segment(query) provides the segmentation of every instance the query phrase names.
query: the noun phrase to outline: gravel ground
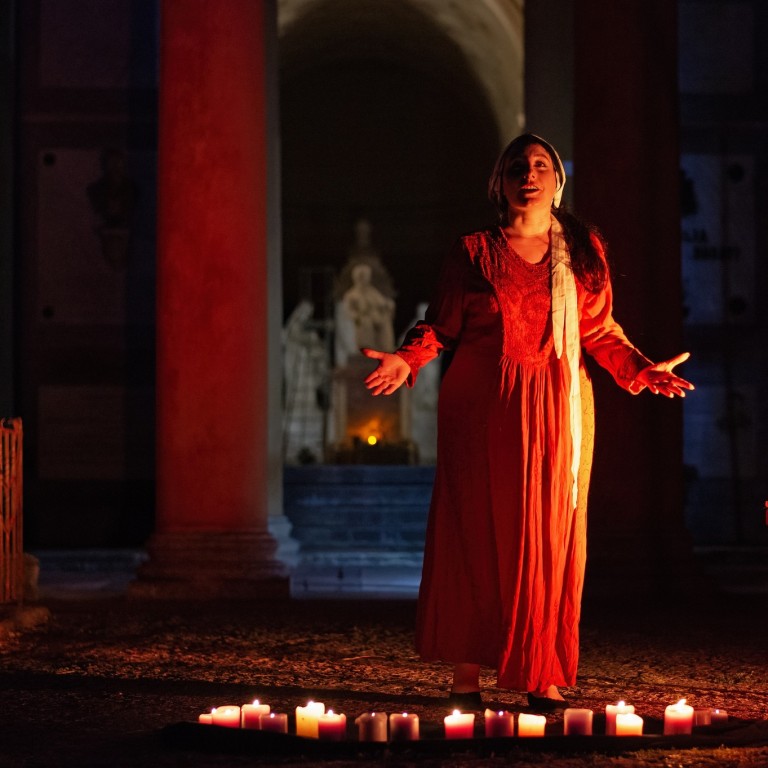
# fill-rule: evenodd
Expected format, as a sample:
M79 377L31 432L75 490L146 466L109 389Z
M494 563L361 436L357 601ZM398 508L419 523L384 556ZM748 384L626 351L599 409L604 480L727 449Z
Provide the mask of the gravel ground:
M768 767L768 595L730 596L657 604L586 604L582 628L582 659L577 687L565 692L572 704L602 712L606 704L624 699L634 704L651 728L659 727L665 706L685 696L693 706L728 709L732 729L723 732L723 747L709 744L690 749L658 747L618 753L599 738L587 752L561 746L547 750L516 746L494 756L481 746L449 752L383 751L377 755L276 755L250 748L244 753L169 742L164 727L189 722L213 706L260 698L277 711L290 711L312 697L352 718L364 710L417 712L427 732L437 730L446 712L444 699L450 676L447 665L422 664L411 649L415 603L410 600L300 600L272 603L186 605L128 601L121 597L48 601L51 619L39 629L9 635L0 641L0 765L27 768L35 766L304 766L322 763L330 768L367 765L406 766L552 766L556 768L719 766ZM525 705L521 693L497 690L491 673L483 676L484 699L519 713ZM556 734L562 717L549 716L549 728Z

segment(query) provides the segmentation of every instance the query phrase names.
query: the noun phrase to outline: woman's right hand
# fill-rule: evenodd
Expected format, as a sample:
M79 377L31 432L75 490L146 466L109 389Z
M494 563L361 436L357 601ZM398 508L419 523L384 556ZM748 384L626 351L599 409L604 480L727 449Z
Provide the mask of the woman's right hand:
M395 392L406 380L411 372L410 367L406 361L397 354L378 351L368 348L362 348L361 352L367 357L381 361L376 369L365 378L365 387L370 390L372 395L376 396L382 394L389 395Z

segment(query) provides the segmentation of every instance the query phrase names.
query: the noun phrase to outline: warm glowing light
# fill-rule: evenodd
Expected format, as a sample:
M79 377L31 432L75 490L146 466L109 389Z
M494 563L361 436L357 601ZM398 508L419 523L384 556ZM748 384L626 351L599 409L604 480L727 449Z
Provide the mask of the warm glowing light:
M678 701L676 705L674 705L676 709L682 710L685 707L687 699L683 698Z
M368 444L373 446L377 444L378 440L376 436L374 435L369 435L367 439Z

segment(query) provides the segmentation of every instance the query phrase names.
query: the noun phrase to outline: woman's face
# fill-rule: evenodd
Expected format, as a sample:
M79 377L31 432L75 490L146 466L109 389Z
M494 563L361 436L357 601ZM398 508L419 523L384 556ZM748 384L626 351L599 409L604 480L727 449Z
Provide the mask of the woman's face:
M502 191L511 213L535 210L549 210L556 192L558 180L552 160L546 149L538 143L527 145L519 154L509 156L505 162L502 180Z

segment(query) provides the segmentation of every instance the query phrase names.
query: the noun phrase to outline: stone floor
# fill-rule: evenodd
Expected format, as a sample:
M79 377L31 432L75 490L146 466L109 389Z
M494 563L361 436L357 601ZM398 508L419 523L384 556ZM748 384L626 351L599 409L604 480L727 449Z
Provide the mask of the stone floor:
M415 602L410 598L373 599L351 594L334 600L315 592L315 599L294 599L281 603L183 605L126 601L117 576L92 575L90 582L81 573L79 585L43 583L40 605L50 610L50 620L36 629L8 634L0 643L0 766L18 768L45 766L303 766L321 764L334 768L345 766L552 766L556 768L716 766L768 767L768 596L764 593L718 595L701 593L656 601L586 602L582 630L582 658L577 686L566 692L573 704L602 712L606 704L623 698L634 704L651 729L659 727L665 706L685 696L694 707L719 707L731 713L731 729L709 743L698 742L696 748L665 745L651 739L620 752L599 739L576 748L557 736L541 747L518 745L492 755L479 738L474 746L442 752L392 751L372 755L335 752L307 755L276 754L259 746L233 750L231 745L170 741L168 726L196 721L198 713L226 703L242 704L257 697L285 713L313 698L352 717L366 710L417 712L427 735L437 736L446 709L444 698L450 672L445 665L421 663L411 648ZM525 706L520 693L494 689L491 672L483 675L484 697L496 706L518 712ZM561 717L549 716L549 732L561 733Z

